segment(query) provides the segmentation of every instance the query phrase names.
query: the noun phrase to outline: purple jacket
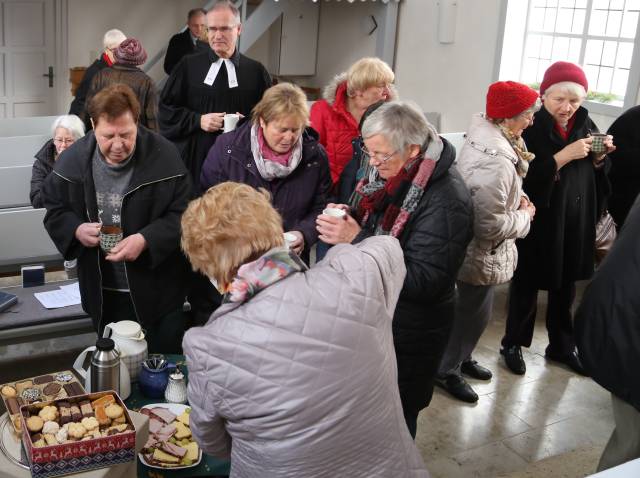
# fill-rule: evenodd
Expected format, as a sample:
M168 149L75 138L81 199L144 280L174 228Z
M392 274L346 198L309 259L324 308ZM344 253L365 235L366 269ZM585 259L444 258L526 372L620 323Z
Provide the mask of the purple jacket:
M303 133L303 145L302 160L296 169L285 178L266 181L259 174L251 150L250 138L251 122L247 120L235 130L219 136L214 145L210 150L203 164L200 181L202 191L225 181L232 181L247 184L255 188L263 187L272 195L272 204L281 215L285 231L301 231L305 241L305 251L309 249L317 240L318 235L315 224L316 218L326 206L332 185L327 157L324 149L318 142L317 132L308 127Z

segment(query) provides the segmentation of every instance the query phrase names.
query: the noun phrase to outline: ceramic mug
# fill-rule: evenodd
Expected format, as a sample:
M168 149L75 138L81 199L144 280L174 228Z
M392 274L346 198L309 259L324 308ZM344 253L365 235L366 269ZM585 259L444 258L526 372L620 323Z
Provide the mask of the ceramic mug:
M607 134L599 133L591 133L592 140L591 147L591 152L599 155L606 152L608 147L604 144L604 140L607 138Z
M346 212L344 210L337 208L326 208L323 210L323 214L328 215L332 217L338 218L342 218L346 216Z
M240 114L225 114L224 119L223 117L224 127L224 131L225 133L234 130L240 118Z
M111 249L117 245L123 238L123 232L121 228L117 226L109 225L103 225L100 230L100 246L102 250L106 253L110 253Z

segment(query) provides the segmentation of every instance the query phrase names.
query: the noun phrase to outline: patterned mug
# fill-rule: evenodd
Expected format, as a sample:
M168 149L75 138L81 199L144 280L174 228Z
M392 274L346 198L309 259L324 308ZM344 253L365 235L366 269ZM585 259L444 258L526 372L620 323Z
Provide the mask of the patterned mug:
M591 133L592 140L591 147L591 152L599 155L605 153L607 150L607 148L603 141L607 138L607 135L602 133Z
M102 225L100 232L100 247L105 253L109 253L113 247L115 247L123 238L123 233L121 228L117 226L109 225Z

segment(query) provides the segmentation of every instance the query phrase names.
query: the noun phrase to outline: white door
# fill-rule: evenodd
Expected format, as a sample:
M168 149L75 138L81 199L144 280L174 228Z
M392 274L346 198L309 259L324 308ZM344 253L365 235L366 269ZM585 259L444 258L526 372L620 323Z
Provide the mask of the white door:
M53 115L55 111L54 86L61 76L58 72L54 71L55 63L55 34L54 0L0 0L0 118ZM50 72L54 75L50 79L48 75Z

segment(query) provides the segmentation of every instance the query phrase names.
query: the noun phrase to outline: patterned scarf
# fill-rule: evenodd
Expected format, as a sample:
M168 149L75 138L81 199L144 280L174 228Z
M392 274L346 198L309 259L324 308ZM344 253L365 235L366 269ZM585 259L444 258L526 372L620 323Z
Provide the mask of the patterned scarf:
M307 270L307 266L301 261L297 255L285 247L278 247L270 250L256 260L242 265L238 270L236 276L228 288L222 303L241 303L245 302L262 290L294 273Z
M528 172L529 164L535 157L535 155L527 150L526 145L522 137L514 135L509 129L502 124L498 124L496 125L510 144L516 153L518 158L518 160L515 166L517 174L521 177L524 178Z
M251 127L251 148L254 160L256 164L259 173L264 180L269 181L278 178L282 178L286 177L293 172L302 160L302 134L290 152L290 156L288 160L288 164L284 165L279 162L274 161L265 156L260 144L259 135L260 126L255 122Z
M362 197L356 211L356 217L362 227L366 224L372 213L382 213L382 218L376 225L374 235L389 235L398 238L415 210L421 199L443 149L443 142L432 127L427 142L428 146L422 156L408 160L397 175L386 181L382 179L370 182L366 177L361 180L356 187L356 191Z

